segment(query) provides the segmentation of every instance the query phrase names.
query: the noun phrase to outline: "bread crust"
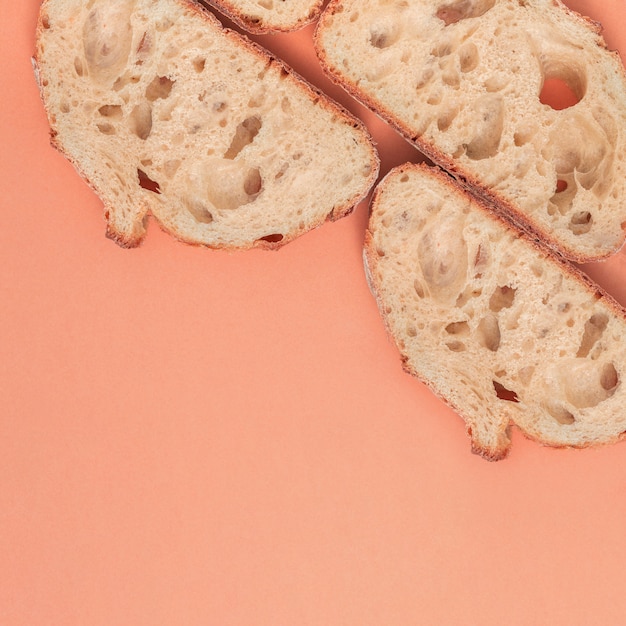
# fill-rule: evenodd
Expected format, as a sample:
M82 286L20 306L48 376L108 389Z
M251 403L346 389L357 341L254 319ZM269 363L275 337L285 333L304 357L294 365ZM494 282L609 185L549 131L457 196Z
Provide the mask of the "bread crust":
M333 82L341 87L354 98L372 111L399 133L429 159L452 175L460 185L481 201L489 203L493 211L498 212L518 227L541 239L557 253L576 263L604 260L619 250L626 240L626 222L622 223L619 246L591 252L565 245L554 231L545 227L514 202L484 183L481 177L474 174L460 163L458 159L441 149L434 143L420 133L416 133L410 122L402 118L381 100L370 94L358 81L354 80L331 60L325 49L323 38L335 16L345 12L345 0L330 0L323 12L317 24L314 35L314 44L319 61L324 71ZM613 60L618 75L616 79L626 86L626 69L622 64L619 52L609 50L601 35L602 25L580 14L566 6L559 0L552 0L552 4L573 20L595 35L595 44Z
M330 221L335 221L350 214L358 203L366 197L377 178L380 162L371 136L364 123L349 113L344 107L332 100L282 61L258 44L237 32L224 26L207 8L192 0L172 0L186 12L198 18L240 49L263 63L267 69L276 69L284 79L308 99L340 124L352 128L362 145L366 147L369 170L363 185L345 201L331 206L327 213L314 220L283 233L280 239L260 238L235 245L228 243L199 241L157 219L160 228L183 243L216 249L243 250L254 248L277 250L301 235ZM154 214L149 205L144 203L137 207L137 219L131 231L119 229L112 219L116 206L94 183L80 161L67 149L59 135L56 113L51 110L46 91L47 79L41 60L43 35L47 29L48 5L55 0L43 0L40 10L36 30L36 49L32 59L33 70L50 126L50 144L71 163L79 175L103 202L107 237L124 248L132 248L141 244L145 235L148 221Z
M381 257L387 256L378 246L374 216L390 182L405 174L416 172L436 180L462 202L464 197L472 202L473 208L525 243L530 248L547 263L554 265L569 280L575 281L588 295L590 300L601 302L616 319L626 325L626 309L578 268L526 232L517 228L505 216L494 212L491 204L468 193L442 169L422 163L417 164L407 163L391 170L381 181L374 191L370 204L371 217L365 234L363 251L365 271L368 285L377 304L388 336L399 352L402 368L425 385L441 400L455 411L466 422L466 431L471 440L471 451L490 461L502 460L508 456L511 442L510 437L512 427L516 425L513 414L504 420L495 440L495 445L488 445L473 432L472 425L477 418L468 411L467 406L442 392L436 381L420 369L421 364L408 354L404 336L398 334L396 322L392 320L392 304L382 295L389 292L389 286L383 286L384 276L378 267ZM616 432L609 436L605 434L596 441L564 442L548 439L539 424L534 430L526 424L520 430L526 438L550 447L577 449L614 444L626 438L626 432ZM405 312L408 319L412 312ZM507 414L504 406L503 415Z

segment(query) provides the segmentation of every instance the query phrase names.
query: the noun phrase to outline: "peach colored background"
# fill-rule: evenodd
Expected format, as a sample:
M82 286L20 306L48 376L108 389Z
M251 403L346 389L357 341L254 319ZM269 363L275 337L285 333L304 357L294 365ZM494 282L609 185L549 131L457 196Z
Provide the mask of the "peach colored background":
M46 123L30 67L38 2L1 0L0 57L3 61L0 135L0 625L161 626L371 626L431 624L526 625L626 624L626 448L624 444L591 451L561 451L543 448L515 433L510 459L492 465L471 454L462 421L401 369L398 356L387 338L362 273L361 244L366 218L365 202L350 217L310 233L280 251L227 254L180 245L152 225L142 248L124 251L105 238L100 203L63 158L49 147ZM385 168L418 156L415 151L320 76L310 45L311 28L297 35L260 38L301 72L365 118L380 145ZM570 5L605 23L607 42L626 53L626 4L621 0L571 0ZM626 305L626 255L621 253L605 264L587 269Z

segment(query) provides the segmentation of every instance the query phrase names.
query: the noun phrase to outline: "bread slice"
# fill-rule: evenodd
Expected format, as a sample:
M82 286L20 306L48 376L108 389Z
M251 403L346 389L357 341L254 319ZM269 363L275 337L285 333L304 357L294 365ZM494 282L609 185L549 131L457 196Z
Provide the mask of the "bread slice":
M492 461L505 457L510 447L510 428L513 423L530 438L554 447L581 447L614 442L626 435L626 310L572 265L523 234L457 185L447 174L426 165L408 165L390 171L374 192L364 251L368 279L388 330L400 352L405 369L422 380L464 418L474 451Z
M206 0L243 28L251 32L260 34L280 32L295 31L309 24L319 17L322 8L323 0Z
M617 53L608 51L596 24L571 11L558 0L331 0L317 25L316 46L320 60L333 79L395 126L427 156L504 210L524 228L531 230L572 260L581 262L608 257L623 244L626 218L626 73ZM550 91L562 94L553 101Z
M223 28L209 11L188 0L43 0L38 25L35 68L52 131L52 141L96 191L104 203L108 235L122 246L133 247L144 238L147 216L152 215L163 228L182 241L217 248L244 249L252 247L277 248L328 219L344 217L367 192L377 177L378 159L365 127L257 46L236 33Z

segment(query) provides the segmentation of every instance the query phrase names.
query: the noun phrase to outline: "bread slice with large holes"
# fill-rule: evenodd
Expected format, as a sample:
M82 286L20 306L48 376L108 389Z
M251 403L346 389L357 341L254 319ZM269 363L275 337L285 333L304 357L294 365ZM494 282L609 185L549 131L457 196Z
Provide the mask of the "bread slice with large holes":
M531 230L572 260L585 261L607 257L623 245L626 222L626 74L618 54L607 49L597 25L568 9L559 0L331 0L317 25L316 46L321 61L332 78L391 123L431 159L456 176L463 183L496 204L524 228Z
M240 26L248 31L259 34L294 31L302 28L318 18L322 8L323 0L207 0L207 2L229 17Z
M209 11L188 0L44 0L41 7L34 65L52 131L52 141L96 191L104 203L108 236L124 247L136 246L144 237L147 217L152 215L163 228L182 241L217 248L242 249L253 247L276 248L328 220L343 217L365 196L378 175L378 158L365 127L263 50L235 32L225 29Z
M426 165L406 165L391 171L374 191L364 251L368 279L386 326L401 354L405 369L426 383L464 418L474 451L491 460L503 459L509 450L511 424L539 443L560 447L583 447L619 441L626 433L626 311L579 270L494 213L484 203L462 189L444 172Z

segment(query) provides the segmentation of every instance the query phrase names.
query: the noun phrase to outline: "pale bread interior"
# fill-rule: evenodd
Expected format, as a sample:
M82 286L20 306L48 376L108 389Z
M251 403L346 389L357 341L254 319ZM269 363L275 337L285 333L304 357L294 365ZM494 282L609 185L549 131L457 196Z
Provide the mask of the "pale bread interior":
M314 21L319 15L322 8L323 0L206 0L219 10L225 13L247 30L257 33L280 32L287 32L297 30Z

